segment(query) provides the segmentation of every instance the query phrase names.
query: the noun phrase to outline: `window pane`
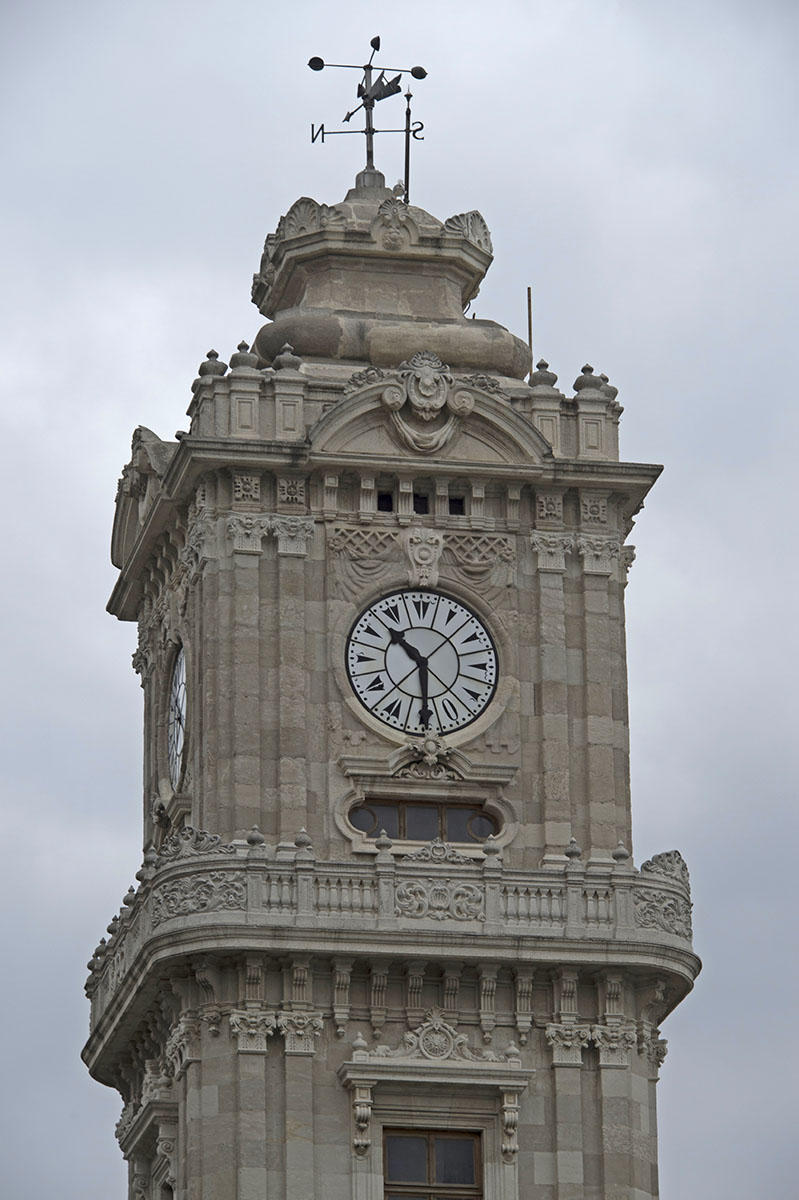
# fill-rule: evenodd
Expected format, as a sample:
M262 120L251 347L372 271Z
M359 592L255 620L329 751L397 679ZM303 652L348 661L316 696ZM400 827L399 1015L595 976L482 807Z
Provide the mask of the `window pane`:
M437 1183L462 1184L475 1184L474 1141L470 1138L455 1138L435 1136L435 1178Z
M490 835L497 833L497 828L495 820L491 817L482 813L477 813L468 823L469 833L474 840L484 840Z
M431 841L439 835L439 809L434 806L408 805L405 810L406 820L406 837L411 840Z
M393 1182L427 1182L427 1145L425 1137L386 1135L386 1178Z
M395 839L399 837L398 806L390 804L372 804L370 806L376 817L376 823L373 832L373 836L379 836L381 830L385 829L386 833L390 838Z
M475 810L462 807L447 807L446 812L446 840L454 842L468 842L473 840L468 828L468 820L475 815Z
M376 831L376 816L372 809L365 806L361 806L351 810L349 815L350 823L357 829L367 835Z

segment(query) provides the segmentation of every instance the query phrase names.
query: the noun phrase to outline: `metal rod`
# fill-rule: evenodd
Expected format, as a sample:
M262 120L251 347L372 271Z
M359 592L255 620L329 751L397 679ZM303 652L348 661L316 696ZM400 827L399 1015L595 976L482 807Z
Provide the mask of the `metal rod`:
M407 102L406 110L405 133L405 188L404 201L406 205L409 205L410 156L411 124L411 104L412 94L409 90L405 97Z
M364 98L363 104L365 116L366 148L366 169L374 169L374 140L373 115L374 101ZM364 67L364 79L365 97L369 95L372 85L372 71L371 62Z
M527 287L527 306L528 328L528 344L530 352L530 373L532 373L533 367L533 336L532 313L532 291L530 286Z

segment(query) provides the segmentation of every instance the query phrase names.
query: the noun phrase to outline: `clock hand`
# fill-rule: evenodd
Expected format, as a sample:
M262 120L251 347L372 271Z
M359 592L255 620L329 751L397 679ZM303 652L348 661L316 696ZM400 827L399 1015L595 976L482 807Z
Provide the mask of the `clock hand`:
M415 647L407 641L401 631L392 628L389 630L391 641L396 644L401 645L411 659L418 666L421 695L420 722L424 728L428 728L433 715L428 703L428 659Z

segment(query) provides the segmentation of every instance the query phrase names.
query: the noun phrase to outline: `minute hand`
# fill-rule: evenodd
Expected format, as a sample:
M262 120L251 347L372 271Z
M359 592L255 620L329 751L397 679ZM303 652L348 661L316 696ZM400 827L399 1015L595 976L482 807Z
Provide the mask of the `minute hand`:
M428 705L428 659L414 646L405 639L401 631L390 629L390 637L392 642L401 646L418 668L421 694L420 721L424 728L428 728L433 714Z

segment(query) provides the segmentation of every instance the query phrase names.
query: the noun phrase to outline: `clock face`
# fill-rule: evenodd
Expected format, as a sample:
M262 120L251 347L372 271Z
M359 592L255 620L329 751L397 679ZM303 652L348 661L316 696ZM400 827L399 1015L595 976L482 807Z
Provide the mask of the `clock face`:
M168 760L170 779L173 787L177 792L183 772L183 756L186 722L186 689L184 648L181 646L175 658L171 680L168 707Z
M350 682L360 703L384 724L409 734L456 731L471 723L484 711L494 695L497 681L497 656L494 644L483 623L469 608L447 596L431 590L403 590L388 595L365 610L353 625L346 646L346 663Z

